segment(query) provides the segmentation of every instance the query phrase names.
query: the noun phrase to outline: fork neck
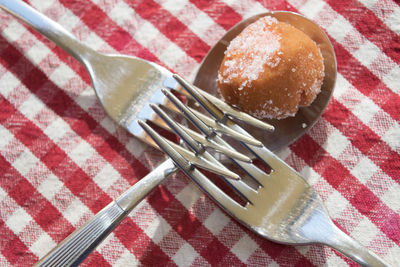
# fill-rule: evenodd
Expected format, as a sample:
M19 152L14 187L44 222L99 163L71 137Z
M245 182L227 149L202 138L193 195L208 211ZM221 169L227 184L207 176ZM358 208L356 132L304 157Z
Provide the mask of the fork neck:
M322 240L322 244L323 243L333 248L348 257L362 266L375 267L389 267L388 263L385 262L371 251L366 248L346 234L335 225L331 222L330 229L326 229L325 233L332 234L329 238Z
M54 21L37 11L27 4L19 0L0 0L0 7L4 10L18 18L23 22L36 30L42 34L76 59L85 66L90 58L96 54L96 52L76 39L75 37L60 25Z

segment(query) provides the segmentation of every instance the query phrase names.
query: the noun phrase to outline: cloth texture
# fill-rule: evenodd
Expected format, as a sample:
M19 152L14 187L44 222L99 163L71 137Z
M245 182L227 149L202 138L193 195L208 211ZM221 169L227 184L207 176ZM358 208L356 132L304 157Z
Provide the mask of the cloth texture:
M334 94L324 114L310 131L288 147L278 151L277 155L302 174L320 195L333 221L344 231L380 256L393 266L400 266L400 6L397 0L275 0L271 1L241 0L204 1L199 0L27 0L28 4L60 24L84 43L98 51L132 55L160 64L190 80L194 78L197 68L209 50L228 29L243 19L265 11L285 10L299 13L313 20L324 29L332 42L337 57L338 75ZM0 266L30 266L78 227L152 170L165 159L163 153L149 147L133 137L107 117L95 95L86 69L61 49L10 15L0 10ZM97 249L83 262L82 266L357 266L347 258L323 245L291 246L270 242L242 226L219 208L180 172L166 180L144 199Z

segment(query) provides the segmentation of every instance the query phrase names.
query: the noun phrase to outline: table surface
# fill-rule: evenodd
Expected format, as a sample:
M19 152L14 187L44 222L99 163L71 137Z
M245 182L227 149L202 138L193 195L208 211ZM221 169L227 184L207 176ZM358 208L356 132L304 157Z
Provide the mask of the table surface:
M202 59L213 44L232 26L244 18L269 10L287 10L300 13L320 24L332 41L338 60L338 78L333 98L323 116L309 132L293 144L277 153L283 159L301 173L318 192L336 224L347 233L375 252L394 266L400 266L400 66L400 5L393 0L325 0L253 1L227 0L223 1L185 0L102 1L98 0L32 0L27 2L65 27L85 43L99 51L134 55L158 63L192 80ZM106 116L93 92L88 74L82 66L59 48L2 11L0 20L0 266L29 266L107 204L157 166L163 159L163 154L147 147L117 126ZM354 264L331 249L320 245L288 246L270 242L244 228L222 211L180 172L154 190L82 265L89 266L343 266Z

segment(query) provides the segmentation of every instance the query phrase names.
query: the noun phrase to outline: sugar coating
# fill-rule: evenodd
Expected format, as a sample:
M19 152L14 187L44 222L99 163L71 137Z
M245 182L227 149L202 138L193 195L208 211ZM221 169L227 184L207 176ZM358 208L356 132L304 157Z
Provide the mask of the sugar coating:
M264 64L266 64L273 68L279 64L281 58L273 56L280 50L279 35L275 34L264 27L265 24L269 25L277 23L277 19L267 16L266 16L249 25L241 34L241 38L236 38L231 41L225 53L225 56L231 59L224 61L223 80L222 75L218 75L218 80L221 82L228 83L234 79L239 77L242 78L242 83L237 90L241 90L247 85L258 78L260 74L264 71ZM253 34L254 31L258 31L258 34Z
M299 30L270 16L266 16L249 25L236 38L232 40L227 49L217 77L217 83L221 94L226 102L258 118L280 119L295 115L299 106L305 106L310 105L320 91L324 75L324 68L322 55L317 45L307 36Z

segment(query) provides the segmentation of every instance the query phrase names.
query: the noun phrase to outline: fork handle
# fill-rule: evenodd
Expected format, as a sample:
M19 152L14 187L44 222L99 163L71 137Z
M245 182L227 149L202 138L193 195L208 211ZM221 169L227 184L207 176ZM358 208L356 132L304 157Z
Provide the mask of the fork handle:
M26 24L35 29L75 58L80 62L85 65L85 61L91 56L96 55L95 51L79 41L75 37L59 24L37 11L27 4L20 0L0 0L0 8L15 16Z
M325 244L335 249L356 262L362 266L375 267L389 267L389 264L355 240L346 234L336 226L332 225L333 229L332 229L335 236L326 240Z
M125 192L116 200L112 202L70 235L35 264L35 266L78 266L114 229L145 196L162 181L171 174L174 173L177 169L172 160L168 159L130 188Z

